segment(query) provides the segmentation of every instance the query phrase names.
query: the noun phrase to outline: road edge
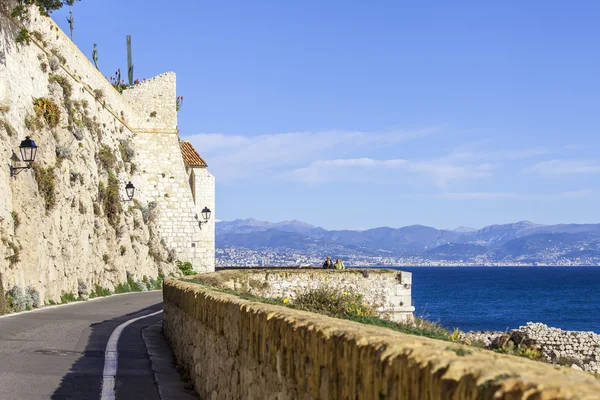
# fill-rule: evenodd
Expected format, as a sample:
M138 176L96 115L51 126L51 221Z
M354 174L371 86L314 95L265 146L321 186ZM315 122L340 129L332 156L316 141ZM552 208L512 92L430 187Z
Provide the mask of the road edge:
M192 383L184 380L180 373L175 366L175 361L168 341L162 332L162 321L161 321L142 329L142 335L151 364L154 375L154 379L158 389L161 400L168 400L172 399L183 400L198 400L199 398L193 389Z

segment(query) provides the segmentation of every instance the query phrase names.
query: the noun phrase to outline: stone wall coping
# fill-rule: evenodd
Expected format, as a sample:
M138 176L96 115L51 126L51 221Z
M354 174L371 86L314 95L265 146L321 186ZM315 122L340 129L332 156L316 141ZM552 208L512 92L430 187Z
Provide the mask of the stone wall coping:
M346 354L361 354L358 368L370 370L371 384L379 387L380 393L390 390L408 399L428 398L435 399L449 398L458 399L526 398L545 399L600 399L600 382L589 374L522 358L494 353L490 351L398 332L388 329L330 317L280 306L245 300L233 295L216 291L201 285L174 279L166 279L163 288L163 295L166 309L176 307L191 318L209 324L232 316L263 321L263 340L277 340L283 326L293 330L295 338L289 346L304 346L308 343L320 343L324 348L305 351L330 351L320 362L340 355L343 359ZM351 371L350 367L331 364L330 369L349 368L343 371ZM228 316L214 314L224 310L232 314ZM235 335L248 335L248 332L240 332Z

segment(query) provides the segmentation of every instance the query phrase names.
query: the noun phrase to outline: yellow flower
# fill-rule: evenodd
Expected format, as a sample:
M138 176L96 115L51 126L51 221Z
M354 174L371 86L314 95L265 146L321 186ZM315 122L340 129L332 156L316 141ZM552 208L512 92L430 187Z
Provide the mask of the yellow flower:
M334 299L336 297L332 295L331 298L332 299Z
M356 293L355 296L358 297L361 295L358 293Z
M344 296L347 296L348 294L348 292L344 292Z
M283 301L284 304L286 304L290 301L289 300L288 298L284 298Z

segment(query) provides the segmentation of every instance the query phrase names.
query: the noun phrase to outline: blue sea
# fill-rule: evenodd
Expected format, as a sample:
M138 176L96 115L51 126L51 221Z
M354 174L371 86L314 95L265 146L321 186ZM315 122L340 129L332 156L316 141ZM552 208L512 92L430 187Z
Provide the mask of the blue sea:
M475 330L504 330L517 328L529 321L545 323L550 326L568 330L600 332L600 267L399 267L395 268L413 273L412 295L415 314L440 323L447 328L458 328L464 331Z

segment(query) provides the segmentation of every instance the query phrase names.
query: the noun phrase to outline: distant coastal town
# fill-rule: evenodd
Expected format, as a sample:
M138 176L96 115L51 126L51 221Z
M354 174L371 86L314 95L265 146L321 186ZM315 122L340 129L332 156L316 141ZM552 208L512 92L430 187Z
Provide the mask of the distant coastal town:
M433 259L421 256L398 257L400 256L367 255L356 252L350 252L346 249L321 249L317 251L309 251L280 248L258 250L236 247L216 248L216 266L321 266L326 256L340 257L347 266L359 267L424 266L450 267L457 266L562 266L600 266L600 261L597 257L579 258L574 260L561 258L557 256L555 261L536 262L515 260L501 261L493 261L483 257L473 260L445 260Z

